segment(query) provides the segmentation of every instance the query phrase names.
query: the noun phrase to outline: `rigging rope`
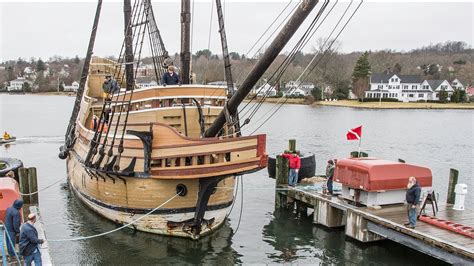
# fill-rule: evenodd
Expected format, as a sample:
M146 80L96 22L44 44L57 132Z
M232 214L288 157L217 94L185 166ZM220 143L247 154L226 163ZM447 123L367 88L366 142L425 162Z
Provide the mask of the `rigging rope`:
M280 79L293 60L297 53L299 53L307 43L314 33L312 33L315 26L317 22L326 8L330 1L325 1L325 2L303 35L299 40L290 53L279 66L271 76L260 89L259 92L266 87L264 86L275 80L275 82L279 82ZM244 110L248 107L251 101L257 97L258 93L253 96L249 102L240 110L239 115L245 117L250 111L250 113L245 120L244 125L248 123L250 119L254 116L264 102L266 98L269 94L270 90L268 89L258 102L256 106L253 107L253 111L252 109L247 110L244 114L241 114Z
M213 17L214 1L211 1L211 11L209 28L208 41L208 45L207 49L209 53L207 60L206 67L204 71L204 78L203 83L205 84L209 83L207 81L207 73L209 66L210 56L211 58L210 50L210 46L212 34L212 25Z
M34 192L28 193L20 193L20 195L24 196L28 196L38 194L40 192L45 190L62 181L64 180L62 178L58 180L45 187Z
M166 201L150 211L136 219L132 220L131 222L126 224L122 226L106 232L100 233L95 235L80 237L65 239L50 239L47 241L52 242L59 242L78 241L85 240L107 235L118 231L130 226L147 217L153 213L154 212L161 208L168 203L178 196L179 196L179 194L175 194L175 195Z
M339 32L336 36L328 46L323 55L331 48L334 43L338 38L360 7L362 5L363 1L361 1L352 14L343 26ZM285 101L279 105L277 109L261 124L249 135L252 135L266 123L288 100L288 98L285 98ZM306 75L304 79L302 80L306 80L306 79L309 75L315 68L321 60L322 57L319 58L321 59L317 61ZM352 5L352 0L351 3Z

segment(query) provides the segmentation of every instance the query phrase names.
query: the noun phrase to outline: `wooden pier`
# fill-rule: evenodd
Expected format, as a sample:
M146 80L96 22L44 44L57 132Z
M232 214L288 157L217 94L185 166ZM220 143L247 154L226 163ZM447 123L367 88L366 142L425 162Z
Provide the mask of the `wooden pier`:
M303 212L313 208L314 223L329 227L345 227L346 235L362 242L370 242L388 239L452 264L474 264L474 239L419 221L415 229L410 229L404 226L407 221L407 210L403 204L391 205L377 209L365 207L358 207L350 204L337 196L326 195L322 193L321 184L307 185L298 185L294 188L289 186L288 190L282 189L287 187L284 183L279 183L277 178L276 200L275 204L276 208L296 208L297 211ZM474 226L474 210L454 211L451 204L440 205L436 217L454 221L469 226Z

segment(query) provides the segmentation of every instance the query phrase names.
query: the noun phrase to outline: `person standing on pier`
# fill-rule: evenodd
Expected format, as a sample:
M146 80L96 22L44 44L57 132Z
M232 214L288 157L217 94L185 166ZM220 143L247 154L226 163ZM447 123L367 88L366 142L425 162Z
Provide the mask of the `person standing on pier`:
M169 66L167 72L163 74L162 79L162 84L163 86L170 85L174 85L179 84L179 77L177 73L175 71L175 67L173 66Z
M421 191L421 187L420 186L416 180L416 178L412 176L413 177L409 177L409 180L407 186L406 198L408 214L408 218L409 222L404 225L408 227L409 228L414 229L416 225L417 217L417 206L420 200Z
M301 167L301 162L300 158L297 153L289 154L283 153L285 154L282 154L283 157L289 160L289 168L288 185L293 187L297 184L298 180L298 176L299 170Z
M16 255L15 251L16 235L20 234L21 219L20 212L23 205L23 199L16 199L11 207L7 208L6 212L5 221L5 226L8 239L6 240L8 252L11 260L13 261L17 259L15 257Z
M24 256L26 266L30 266L33 260L36 266L41 266L42 262L41 255L38 244L43 244L44 240L38 238L38 233L34 225L36 221L36 214L30 213L28 216L28 221L21 228L20 239L19 243L20 247L20 254Z
M328 161L328 166L327 164L326 171L327 184L328 193L332 195L333 193L333 179L335 167L335 161L331 159L331 160Z

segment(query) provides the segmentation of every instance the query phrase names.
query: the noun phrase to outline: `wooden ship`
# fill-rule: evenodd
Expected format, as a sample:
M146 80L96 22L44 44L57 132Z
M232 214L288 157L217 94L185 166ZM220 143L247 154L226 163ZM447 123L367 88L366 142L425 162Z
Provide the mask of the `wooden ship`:
M180 65L181 84L140 88L136 84L137 68L140 61L144 38L149 39L157 81L172 62L166 51L155 20L150 0L136 0L132 7L130 0L124 0L124 36L121 53L117 61L92 56L102 4L99 0L76 100L66 134L65 143L60 149L59 157L66 160L69 186L79 199L100 215L118 224L128 224L146 214L144 218L132 224L135 229L146 232L197 239L201 236L214 230L224 223L234 201L234 190L236 177L267 167L266 135L255 135L245 136L241 134L237 108L318 1L303 1L238 90L234 90L226 42L220 0L216 0L224 59L227 86L214 86L190 84L190 0L182 1L182 21ZM102 85L107 75L112 76L122 88L109 96L103 93Z

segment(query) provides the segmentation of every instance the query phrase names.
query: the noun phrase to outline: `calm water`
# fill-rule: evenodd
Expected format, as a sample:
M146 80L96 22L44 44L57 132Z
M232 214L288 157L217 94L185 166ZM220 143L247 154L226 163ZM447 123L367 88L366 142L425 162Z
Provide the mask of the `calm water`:
M310 217L296 217L286 212L274 213L274 180L268 178L265 170L244 177L244 201L240 227L233 237L240 214L240 195L228 223L214 234L198 241L165 237L132 231L128 229L103 237L81 242L50 243L53 260L56 264L146 264L173 263L186 264L207 263L218 264L255 263L340 264L437 264L441 262L389 241L380 242L376 244L361 244L345 237L343 230L332 230L313 225ZM362 110L346 108L295 106L284 106L277 115L258 131L267 133L267 149L269 153L278 153L287 147L287 138L297 138L299 150L315 152L317 159L317 173L323 173L326 159L344 157L351 151L357 149L357 143L344 140L346 130L363 124L363 149L373 156L394 160L402 158L408 162L431 167L434 177L434 187L445 201L449 167L460 169L459 183L467 183L471 192L466 204L473 204L473 188L474 143L473 139L474 111L438 110ZM26 166L37 166L39 174L39 188L45 187L59 179L66 180L65 163L57 158L58 148L62 144L64 132L72 109L74 98L59 96L18 96L0 95L0 130L8 130L19 138L15 145L0 146L0 156L21 158ZM91 235L117 228L114 224L95 215L74 197L64 182L40 193L40 204L48 238L52 239ZM260 113L265 113L272 105L264 105Z

